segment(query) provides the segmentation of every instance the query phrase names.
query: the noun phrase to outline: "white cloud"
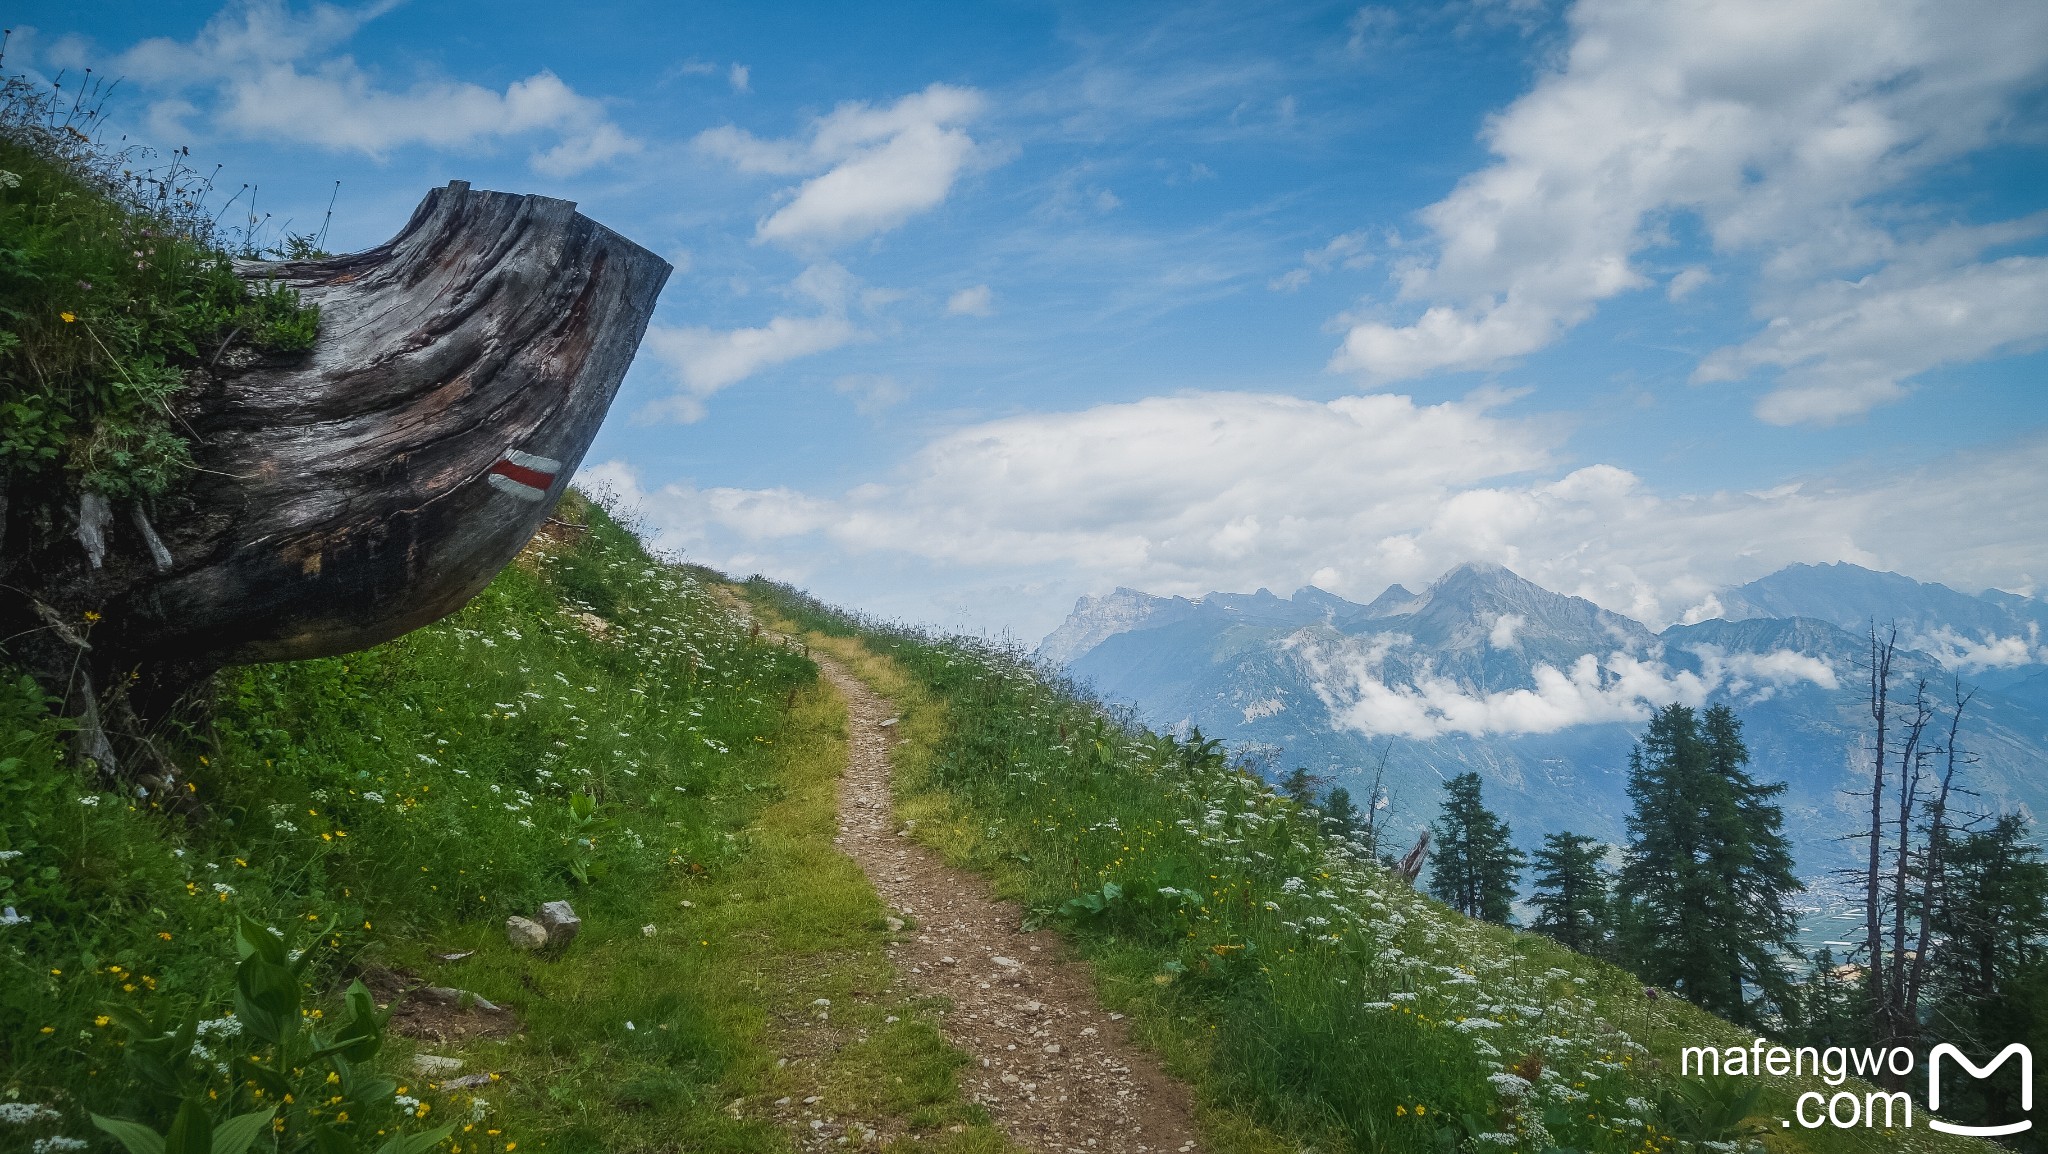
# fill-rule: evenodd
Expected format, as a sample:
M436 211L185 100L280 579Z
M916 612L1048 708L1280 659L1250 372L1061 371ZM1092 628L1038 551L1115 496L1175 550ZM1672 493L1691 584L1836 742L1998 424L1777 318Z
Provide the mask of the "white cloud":
M1546 346L1592 314L1599 302L1650 283L1635 258L1666 241L1665 216L1696 214L1719 253L1761 259L1768 292L1888 259L1898 245L1871 199L2008 131L2014 102L2048 70L2048 8L2025 0L1873 5L1854 0L1785 4L1770 0L1706 0L1644 5L1615 0L1582 0L1570 12L1572 42L1563 64L1486 125L1485 138L1496 159L1422 214L1435 239L1436 256L1398 269L1400 297L1425 305L1416 319L1355 318L1331 366L1384 381L1452 370L1488 369ZM1890 396L1899 379L1939 362L1926 360L1861 390L1834 377L1868 377L1831 361L1844 347L1811 333L1780 351L1821 380L1791 380L1781 398L1765 402L1765 416L1782 421L1834 415ZM1950 359L1988 355L2006 344L1959 339L1941 314L1900 304L1898 341L1927 337ZM1755 364L1785 364L1768 330L1751 353ZM1963 281L2025 275L2024 270L1957 270ZM1684 272L1668 289L1674 300L1704 282ZM2041 320L2031 331L2003 337L2007 344L2048 328Z
M1338 643L1304 632L1288 641L1310 672L1314 689L1329 710L1334 725L1367 734L1425 740L1449 735L1542 734L1592 723L1640 724L1657 708L1674 702L1698 708L1718 691L1755 700L1802 681L1837 689L1837 674L1823 661L1784 649L1768 654L1726 654L1708 645L1697 650L1702 666L1698 673L1620 652L1581 655L1566 670L1539 661L1532 669L1533 688L1482 692L1445 677L1424 674L1411 685L1384 681L1380 664L1391 648L1384 638L1347 638Z
M763 326L724 330L695 326L650 325L642 347L672 373L679 390L643 412L643 417L694 422L706 415L706 401L712 394L767 367L834 349L861 337L861 331L847 313L856 288L854 278L841 266L828 262L809 267L793 282L793 292L816 303L819 312L804 316L777 315Z
M1267 286L1274 291L1294 291L1306 285L1314 275L1340 268L1354 270L1366 268L1374 263L1375 257L1367 250L1368 238L1364 231L1355 231L1336 236L1320 248L1303 251L1301 265L1271 280Z
M1314 585L1363 601L1395 581L1419 588L1459 562L1506 564L1534 582L1659 626L1705 614L1712 592L1798 562L1845 560L1973 590L2048 572L2048 540L2010 527L2048 523L2048 440L2039 436L1906 469L1815 478L1754 492L1660 493L1613 465L1559 469L1563 427L1504 415L1493 396L1429 405L1398 395L1351 396L1325 402L1271 395L1191 394L984 422L937 435L888 477L841 493L802 494L807 509L830 509L810 527L724 496L677 488L649 495L648 517L670 546L787 575L816 569L848 583L819 591L859 604L891 603L935 620L934 599L984 598L978 619L1049 629L1077 595L1125 585L1167 595ZM889 573L876 588L858 588L845 576L858 563Z
M903 385L890 376L879 374L853 374L836 379L833 386L836 392L854 397L856 411L864 416L876 416L908 398L909 392Z
M951 315L967 315L981 317L993 315L992 290L984 284L961 289L950 296L945 311Z
M2048 647L2041 646L2037 630L2030 636L1985 634L1973 639L1947 627L1942 627L1931 632L1903 637L1902 641L1910 647L1924 651L1948 668L1967 673L1980 672L1987 669L2010 668L2033 663L2048 663Z
M1673 275L1667 285L1666 294L1671 301L1681 301L1688 297L1699 288L1711 282L1715 279L1712 273L1703 266L1690 266Z
M1490 646L1497 649L1508 649L1514 647L1516 635L1519 629L1526 624L1526 619L1518 614L1502 614L1497 617L1490 627L1488 638Z
M745 94L751 91L750 76L750 69L746 64L735 63L730 66L728 73L728 84L735 93Z
M425 79L403 89L387 88L348 56L335 53L362 25L395 6L389 2L352 10L322 3L298 13L277 0L246 0L223 7L189 42L156 37L136 44L113 63L119 73L156 95L148 116L160 136L189 133L189 118L204 117L213 129L241 138L292 141L376 158L402 147L469 148L509 139L538 138L555 142L535 149L531 161L536 170L553 175L572 174L640 150L641 144L611 122L600 102L579 94L551 71L542 70L499 91L464 82Z
M1932 273L1897 265L1854 282L1830 282L1800 295L1785 314L1773 318L1765 330L1743 345L1717 350L1701 363L1693 377L1701 382L1740 379L1765 365L1782 370L1776 388L1759 402L1757 414L1770 423L1831 422L1860 414L1906 394L1906 380L1929 369L2038 345L2048 334L2048 258L2016 256Z
M942 204L965 167L978 157L977 145L964 129L985 110L985 98L976 90L935 83L882 108L859 102L846 103L810 124L807 139L764 140L730 126L705 131L696 138L695 147L747 173L791 176L816 172L790 193L788 202L757 224L757 239L804 247L844 243L894 229L915 215Z

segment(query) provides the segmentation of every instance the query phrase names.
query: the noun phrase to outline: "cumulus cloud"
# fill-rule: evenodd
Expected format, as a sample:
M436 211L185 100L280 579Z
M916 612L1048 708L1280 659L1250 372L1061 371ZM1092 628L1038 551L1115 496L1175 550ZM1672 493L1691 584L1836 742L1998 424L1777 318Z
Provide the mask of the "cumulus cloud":
M1701 670L1672 669L1663 662L1620 652L1581 655L1566 669L1539 661L1532 669L1533 688L1481 692L1444 677L1424 675L1407 684L1391 684L1382 677L1381 662L1390 649L1384 637L1335 643L1303 632L1288 642L1311 673L1313 688L1329 710L1334 725L1374 736L1393 736L1424 740L1451 735L1546 734L1574 726L1607 722L1639 725L1657 708L1674 702L1698 707L1719 691L1753 700L1806 681L1831 690L1839 686L1835 672L1823 661L1785 649L1766 654L1729 654L1709 645L1698 648Z
M977 90L935 83L882 108L858 101L843 104L811 124L804 138L762 139L730 125L705 131L695 139L695 147L745 173L786 176L814 174L788 193L787 202L757 224L756 239L801 247L841 244L894 229L916 214L934 209L945 200L961 173L980 153L964 128L982 113L987 102Z
M1503 650L1513 648L1516 643L1516 635L1520 628L1526 624L1526 619L1518 614L1501 614L1494 621L1490 627L1488 636L1489 644L1494 648Z
M248 139L285 140L377 158L402 147L469 148L512 139L539 139L530 161L536 170L555 176L579 172L639 150L641 145L610 120L603 106L544 69L499 91L467 82L423 80L403 88L387 87L339 49L366 23L395 6L392 2L351 9L322 3L297 12L277 0L242 0L222 8L190 41L156 38L137 43L113 63L120 74L156 96L148 112L156 134L173 137L194 131L189 120L201 117L212 130Z
M961 289L952 294L947 301L946 312L950 315L963 315L986 317L993 314L993 300L991 288L984 284Z
M792 285L793 294L815 303L818 311L809 315L777 315L762 326L724 330L698 326L652 325L641 346L671 374L678 391L643 412L642 417L693 422L706 416L706 402L711 395L768 367L837 348L861 337L861 331L848 313L857 282L842 266L828 262L808 267Z
M1489 561L1654 626L1707 616L1714 590L1756 578L1792 562L1845 560L1973 590L2048 572L2048 539L2011 532L2012 524L2048 524L2048 439L2038 436L1897 472L1816 477L1754 492L1660 492L1613 465L1559 466L1564 430L1544 420L1513 418L1490 395L1429 405L1386 393L1321 400L1228 393L1183 395L982 422L935 435L891 475L843 492L801 495L816 523L769 513L795 499L781 490L753 506L734 493L673 489L648 493L648 520L671 546L773 572L844 570L861 558L892 569L887 595L908 606L918 588L958 590L986 580L989 614L1022 627L1051 626L1076 595L1126 585L1165 595L1314 585L1364 601L1396 581L1418 588L1462 561ZM833 594L857 601L879 594L847 586Z
M1906 394L1906 380L1930 369L2038 345L2048 334L2048 258L2018 256L1930 273L1895 266L1853 282L1830 282L1804 293L1749 342L1708 355L1693 375L1696 381L1738 380L1767 365L1782 370L1775 388L1759 402L1758 415L1770 423L1831 422L1856 415Z
M2009 668L2035 663L2048 663L2048 648L2041 645L2037 630L2031 630L2028 636L1983 634L1973 639L1946 626L1930 632L1912 634L1901 639L1910 647L1924 651L1948 668L1966 673L1980 672L1988 669Z
M1396 272L1400 299L1424 305L1416 318L1356 317L1331 365L1380 381L1495 366L1544 347L1590 316L1601 301L1650 284L1636 258L1666 240L1665 219L1676 213L1697 216L1719 253L1756 256L1771 292L1888 259L1898 242L1869 202L1932 167L1990 143L2010 123L2015 102L2048 71L2048 8L2021 0L1982 0L1964 7L1919 2L1877 6L1845 0L1786 5L1767 0L1701 0L1655 5L1582 0L1570 11L1571 46L1562 63L1487 125L1484 136L1496 159L1422 214L1434 242L1434 258L1410 262ZM2048 313L2032 309L2033 325L1999 316L1999 331L1973 339L1935 306L1942 274L1963 290L2004 283L2034 294L2036 270L2024 264L1991 269L1955 267L1879 306L1882 284L1862 294L1861 313L1899 325L1894 342L1930 341L1939 352L1914 356L1901 371L1875 374L1853 362L1852 318L1815 301L1810 316L1792 316L1706 370L1712 379L1762 365L1797 366L1762 411L1775 421L1834 418L1896 396L1901 379L1936 364L1982 356L2048 332ZM1667 290L1676 300L1703 282L1697 273L1680 273Z

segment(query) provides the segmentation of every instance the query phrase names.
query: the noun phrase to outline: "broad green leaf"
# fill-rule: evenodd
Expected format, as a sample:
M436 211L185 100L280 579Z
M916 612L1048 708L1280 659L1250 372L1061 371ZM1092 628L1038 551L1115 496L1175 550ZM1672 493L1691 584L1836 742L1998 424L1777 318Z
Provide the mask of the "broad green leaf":
M131 1154L165 1154L165 1139L147 1126L140 1123L126 1120L109 1118L93 1113L90 1118L95 1126L115 1138Z
M238 952L242 958L246 959L253 955L272 965L281 967L287 964L285 946L282 940L270 932L268 928L245 914L238 914L236 936Z
M163 1141L163 1154L212 1154L212 1120L204 1103L196 1097L186 1099L180 1107Z
M269 1123L276 1110L274 1106L268 1109L231 1118L213 1129L211 1141L211 1154L243 1154Z
M381 1147L376 1154L424 1154L449 1136L454 1130L457 1123L451 1122L435 1130L411 1135L394 1136Z

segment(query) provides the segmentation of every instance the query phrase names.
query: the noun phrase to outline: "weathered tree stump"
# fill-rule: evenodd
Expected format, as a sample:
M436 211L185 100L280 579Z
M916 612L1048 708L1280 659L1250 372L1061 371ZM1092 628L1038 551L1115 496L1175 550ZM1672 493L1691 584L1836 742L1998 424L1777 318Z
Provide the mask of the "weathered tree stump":
M335 655L378 644L459 609L522 549L558 500L596 433L638 346L670 267L661 258L551 198L473 191L460 181L430 192L395 239L369 251L322 260L238 263L241 276L287 283L320 309L320 336L310 353L279 359L231 346L185 390L176 415L194 442L197 478L154 508L114 508L92 494L80 502L75 533L47 533L22 556L0 555L0 634L81 720L81 752L109 771L127 756L97 732L102 710L116 741L147 741L129 721L159 716L173 698L224 665Z

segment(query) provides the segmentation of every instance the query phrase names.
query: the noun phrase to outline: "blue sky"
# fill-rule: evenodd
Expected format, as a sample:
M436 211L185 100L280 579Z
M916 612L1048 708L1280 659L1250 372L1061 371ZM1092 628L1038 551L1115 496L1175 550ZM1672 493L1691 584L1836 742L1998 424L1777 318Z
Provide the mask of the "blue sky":
M1125 584L1165 594L1317 584L1357 599L1480 558L1655 623L1713 614L1712 590L1797 561L1849 560L1976 589L2048 586L2048 8L2035 3L1467 2L1432 5L590 5L194 4L17 5L8 67L120 77L113 121L136 140L222 164L224 189L251 183L271 228L315 229L339 180L330 248L364 248L392 234L427 187L450 180L564 197L678 265L585 476L629 498L664 546L733 572L762 571L883 615L1037 638L1082 594Z

